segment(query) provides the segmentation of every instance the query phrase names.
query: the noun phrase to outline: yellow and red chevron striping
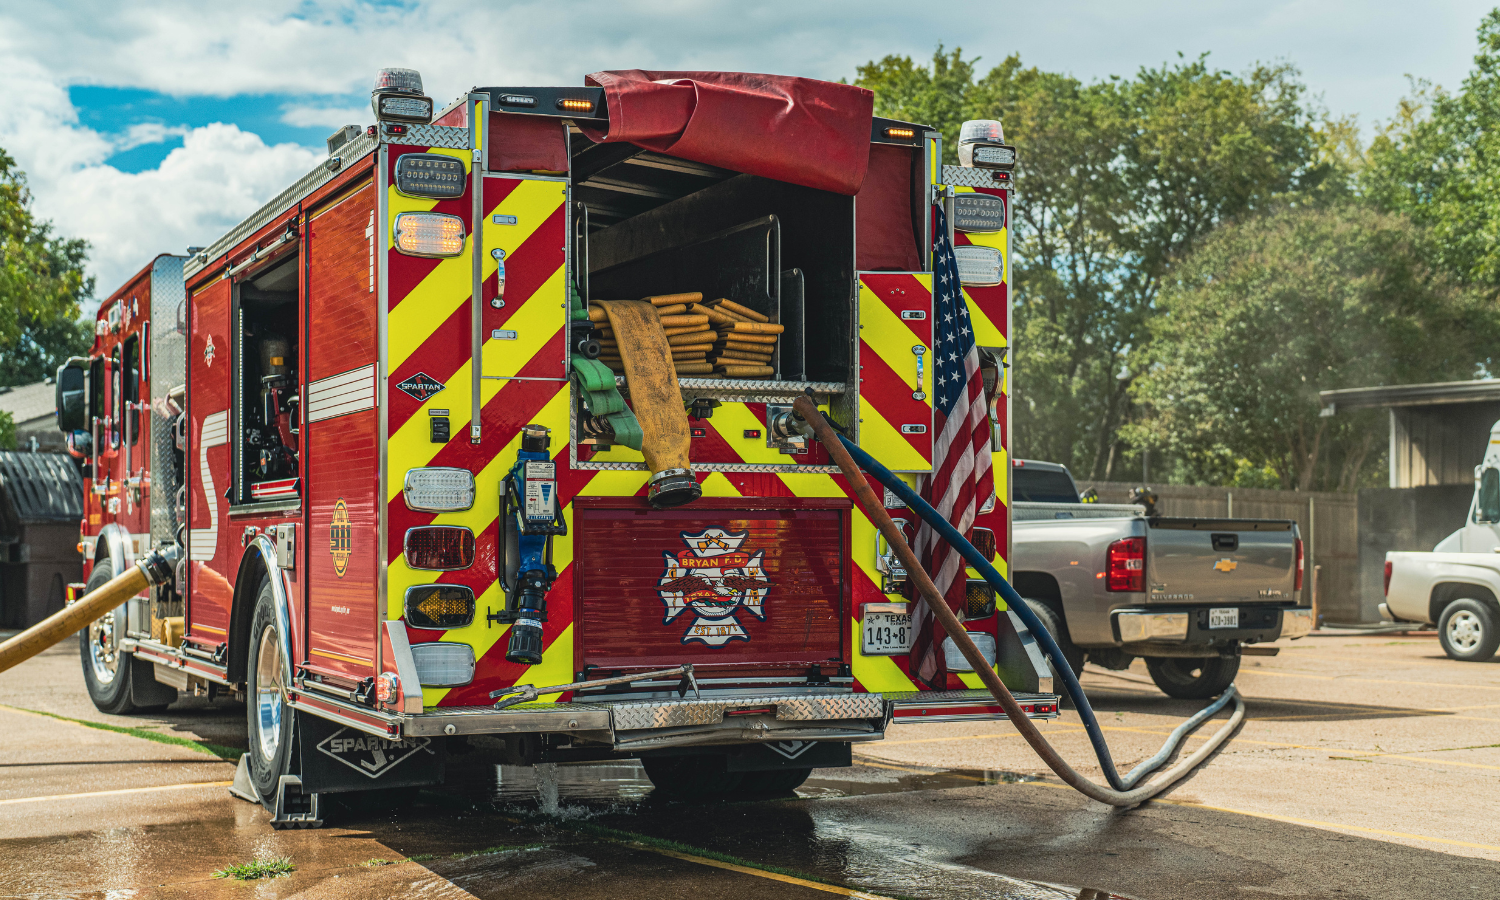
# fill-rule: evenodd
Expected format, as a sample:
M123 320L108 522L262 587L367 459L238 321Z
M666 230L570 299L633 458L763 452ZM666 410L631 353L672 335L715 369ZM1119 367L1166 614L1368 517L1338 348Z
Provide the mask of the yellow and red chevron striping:
M859 309L860 313L860 442L895 471L927 471L932 467L932 324L931 274L868 273L860 275ZM922 384L916 382L918 357L913 348L922 346ZM902 312L923 313L920 319L903 319ZM902 426L921 426L922 431L903 430Z

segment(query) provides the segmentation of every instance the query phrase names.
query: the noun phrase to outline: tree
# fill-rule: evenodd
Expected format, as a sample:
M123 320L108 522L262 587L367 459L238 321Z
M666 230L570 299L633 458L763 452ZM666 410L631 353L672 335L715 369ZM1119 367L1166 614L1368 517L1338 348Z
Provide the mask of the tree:
M1319 135L1295 70L1288 66L1257 66L1241 77L1210 68L1203 57L1139 71L1135 77L1085 84L1069 76L1026 67L1013 55L974 82L975 61L939 47L929 68L895 55L859 68L858 83L875 90L878 113L931 125L943 131L948 157L963 119L998 118L1019 154L1012 236L1016 398L1013 452L1060 461L1090 478L1110 478L1130 450L1119 431L1137 416L1129 393L1152 335L1147 327L1162 281L1172 265L1221 223L1294 193L1309 193L1327 181L1335 167L1324 158L1329 139Z
M93 293L94 280L83 272L87 247L83 240L54 237L50 223L37 220L30 211L30 195L24 177L11 157L0 149L0 386L33 383L51 374L66 357L87 351L92 339L88 324L79 321L81 301Z
M1415 82L1412 94L1399 104L1396 116L1374 140L1359 184L1365 196L1382 207L1407 213L1416 223L1432 228L1434 238L1429 248L1435 262L1466 281L1500 288L1500 163L1500 12L1497 8L1484 17L1478 29L1479 52L1460 92L1451 94L1422 80Z
M1479 365L1489 365L1500 333L1500 315L1484 296L1429 267L1429 236L1405 216L1378 211L1364 204L1348 203L1322 208L1288 206L1221 228L1172 271L1150 325L1153 341L1132 394L1150 415L1123 434L1138 445L1163 448L1181 464L1185 481L1231 484L1238 470L1271 470L1282 488L1352 490L1370 482L1380 459L1378 413L1320 415L1319 390L1472 377Z

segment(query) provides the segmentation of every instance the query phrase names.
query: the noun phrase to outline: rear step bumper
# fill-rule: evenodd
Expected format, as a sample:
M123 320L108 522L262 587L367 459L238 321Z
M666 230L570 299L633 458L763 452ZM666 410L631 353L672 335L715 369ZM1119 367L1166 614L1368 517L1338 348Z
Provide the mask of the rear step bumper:
M967 690L891 692L885 695L892 705L894 720L903 723L973 721L1009 718L987 689ZM1056 719L1059 714L1059 695L1047 693L1012 692L1014 697L1029 719Z
M1005 713L985 690L886 693L812 692L792 694L759 694L694 698L636 699L613 702L526 703L498 710L490 706L435 708L413 715L390 715L325 697L295 696L294 706L389 738L553 733L568 734L579 740L608 745L618 752L636 752L673 747L704 746L783 741L872 741L881 739L893 718L906 721L973 721L1005 718ZM1057 716L1057 695L1018 692L1015 697L1032 719Z

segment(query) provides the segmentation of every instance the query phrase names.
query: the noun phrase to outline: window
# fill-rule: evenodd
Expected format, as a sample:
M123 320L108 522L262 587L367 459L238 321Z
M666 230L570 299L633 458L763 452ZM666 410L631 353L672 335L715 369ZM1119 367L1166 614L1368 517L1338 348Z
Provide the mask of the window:
M1478 489L1475 516L1476 523L1500 523L1500 469L1489 467L1482 470Z
M1013 499L1017 501L1032 502L1077 504L1079 497L1075 484L1066 470L1044 469L1028 465L1012 468L1013 486Z
M233 369L233 457L234 475L232 503L241 504L297 501L301 492L298 414L299 375L297 368L300 357L297 280L300 269L295 253L289 259L252 275L235 285L232 319Z
M133 335L123 345L122 391L123 395L122 417L126 428L126 442L133 445L139 440L140 430L140 413L138 406L141 396L141 368L140 335Z

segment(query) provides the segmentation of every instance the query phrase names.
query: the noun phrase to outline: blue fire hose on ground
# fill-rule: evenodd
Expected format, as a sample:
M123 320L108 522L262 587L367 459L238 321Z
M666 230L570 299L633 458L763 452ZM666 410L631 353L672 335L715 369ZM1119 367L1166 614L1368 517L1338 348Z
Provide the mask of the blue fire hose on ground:
M832 454L864 506L923 593L943 627L971 663L982 658L937 591L859 470L867 471L926 522L984 577L1033 634L1073 701L1110 787L1099 786L1071 768L1055 751L1025 715L988 665L973 666L1030 745L1064 781L1092 798L1118 807L1133 807L1173 785L1221 746L1243 721L1246 706L1233 684L1212 704L1175 728L1160 750L1123 777L1119 775L1091 705L1056 642L1016 590L965 537L905 483L846 437L836 433L809 397L798 398L793 410ZM1139 782L1166 762L1185 737L1232 701L1236 706L1227 723L1196 751L1151 784L1137 788Z

